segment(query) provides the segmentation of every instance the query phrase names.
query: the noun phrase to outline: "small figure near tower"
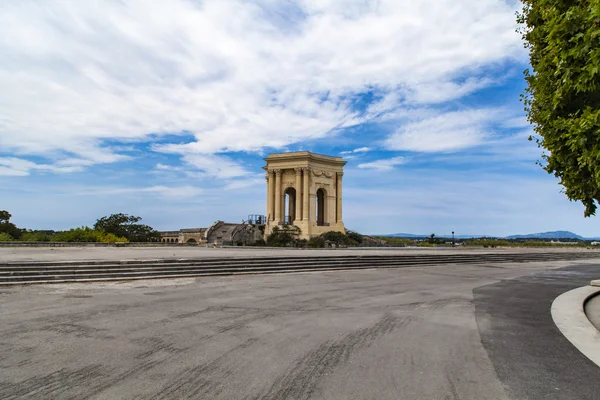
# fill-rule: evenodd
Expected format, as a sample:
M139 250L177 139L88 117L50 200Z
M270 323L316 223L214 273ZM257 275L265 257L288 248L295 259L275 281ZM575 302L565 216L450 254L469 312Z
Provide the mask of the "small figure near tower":
M293 225L300 229L300 239L308 239L330 231L345 232L342 216L342 186L343 166L347 163L340 158L303 151L286 153L270 154L265 160L267 164L264 168L266 172L267 188L267 204L265 237L271 233L276 226Z

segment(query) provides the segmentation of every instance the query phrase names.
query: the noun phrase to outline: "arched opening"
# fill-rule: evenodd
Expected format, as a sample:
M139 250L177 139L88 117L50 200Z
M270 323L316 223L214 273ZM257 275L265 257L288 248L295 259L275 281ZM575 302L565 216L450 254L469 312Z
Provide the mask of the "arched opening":
M197 243L195 239L191 238L189 239L188 239L186 243L191 244L195 244Z
M284 224L292 224L296 218L295 212L296 206L296 190L292 187L285 189L284 196Z
M324 226L327 221L325 217L326 207L326 193L324 189L321 188L317 190L316 201L317 221L317 226Z

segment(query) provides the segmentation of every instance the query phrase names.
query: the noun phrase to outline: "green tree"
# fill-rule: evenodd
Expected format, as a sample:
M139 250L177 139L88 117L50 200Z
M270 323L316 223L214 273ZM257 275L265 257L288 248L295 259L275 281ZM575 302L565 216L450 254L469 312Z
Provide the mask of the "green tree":
M9 221L12 216L8 211L4 210L0 210L0 233L5 233L9 235L14 239L19 239L21 235L22 230Z
M4 210L0 210L0 223L9 222L12 216L8 211Z
M433 233L432 233L429 238L429 243L434 243L435 239L433 238L435 238L435 234Z
M585 207L584 215L588 217L595 214L600 197L600 0L523 0L523 9L517 18L521 26L519 30L528 49L532 71L526 70L524 75L528 85L522 97L529 122L533 124L537 136L529 138L548 151L539 163L547 172L557 177L569 199L581 202Z
M140 217L119 213L120 214L113 214L107 217L103 217L97 220L94 226L94 229L120 237L124 237L131 242L156 242L160 241L160 233L147 225L139 224L142 218Z

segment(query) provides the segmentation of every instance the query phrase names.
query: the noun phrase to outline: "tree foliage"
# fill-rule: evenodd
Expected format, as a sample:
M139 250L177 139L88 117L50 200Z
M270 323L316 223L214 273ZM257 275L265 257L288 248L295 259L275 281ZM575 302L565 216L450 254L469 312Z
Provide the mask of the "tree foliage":
M160 241L160 233L147 225L139 224L142 218L135 216L130 216L126 214L118 213L120 214L113 214L107 217L103 217L97 220L94 226L94 229L119 237L123 237L132 242L155 242Z
M325 246L325 241L322 237L318 236L317 237L313 237L308 240L307 242L307 246L311 248L324 248Z
M12 216L8 211L4 210L0 210L0 223L10 222L9 221Z
M116 235L99 230L93 229L87 226L85 227L76 228L65 231L59 232L52 236L51 240L58 242L101 242L106 243L125 242L129 241L124 237L120 237Z
M4 210L0 210L0 233L4 233L8 235L13 239L19 239L21 235L22 230L9 221L12 216L8 211Z
M5 232L0 232L0 242L2 242L13 241L14 239L11 235Z
M47 232L41 231L32 231L24 230L20 238L20 241L33 242L49 242L53 240L53 235Z
M600 198L600 0L523 0L523 10L518 16L518 21L521 25L520 32L528 49L532 71L526 70L525 77L528 85L523 99L529 122L533 124L536 134L535 139L539 146L547 150L540 165L558 178L568 198L574 201L580 201L585 207L585 217L594 215Z
M283 247L290 246L294 241L293 236L289 233L283 230L280 230L279 227L274 227L271 234L267 236L266 241L266 246L279 247Z

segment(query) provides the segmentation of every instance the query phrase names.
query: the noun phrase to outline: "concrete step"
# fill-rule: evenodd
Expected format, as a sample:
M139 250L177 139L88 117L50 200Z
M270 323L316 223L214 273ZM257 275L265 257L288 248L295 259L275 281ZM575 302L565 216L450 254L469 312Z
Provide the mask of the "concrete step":
M168 270L173 270L225 268L293 267L304 266L343 265L349 266L366 264L381 265L407 265L411 264L418 265L436 263L479 262L490 261L485 259L470 258L419 257L408 259L390 257L373 260L367 259L345 259L325 260L321 259L301 260L271 262L267 260L249 263L244 260L239 262L201 263L168 263L138 264L86 265L36 266L38 267L17 265L10 267L0 267L0 277L8 275L47 274L86 273L95 273L99 272L114 273L149 271L158 268ZM511 258L498 259L492 260L497 262L518 260L525 261L533 258L517 259Z
M353 256L339 257L316 257L304 258L298 257L258 258L230 258L191 260L163 260L135 261L122 263L108 262L68 262L3 264L0 268L0 285L59 282L80 282L102 280L115 280L146 279L164 277L187 277L271 273L342 270L376 268L391 268L456 263L516 262L575 259L600 257L600 252L592 253L534 253L454 255L436 255L380 256L358 257Z
M479 254L463 255L459 254L439 255L425 255L361 256L287 257L243 258L214 258L192 259L171 259L129 260L114 261L100 260L64 261L42 262L26 262L0 263L0 268L6 267L25 266L41 267L66 266L95 265L132 265L175 264L185 265L194 264L219 264L224 262L233 263L246 263L248 264L280 261L284 262L297 261L301 262L320 261L347 260L379 260L392 258L401 259L420 259L424 258L441 259L462 259L467 260L475 258L479 260L484 259L494 260L499 259L550 258L563 257L571 259L576 258L599 257L600 253L595 252L591 253L533 253L529 254L517 253L491 254Z
M595 257L600 257L600 253L595 254L561 253L551 254L500 254L471 255L401 256L341 257L323 257L301 258L292 257L284 258L239 258L184 260L147 260L105 261L100 262L90 261L35 263L25 262L0 264L0 270L7 270L37 268L51 269L57 267L61 269L78 268L85 266L120 267L142 267L158 265L180 266L199 265L207 266L214 265L236 265L240 264L247 265L261 265L266 263L277 264L303 264L328 262L371 261L400 260L409 261L428 260L445 261L490 261L537 260L562 258L567 259Z

